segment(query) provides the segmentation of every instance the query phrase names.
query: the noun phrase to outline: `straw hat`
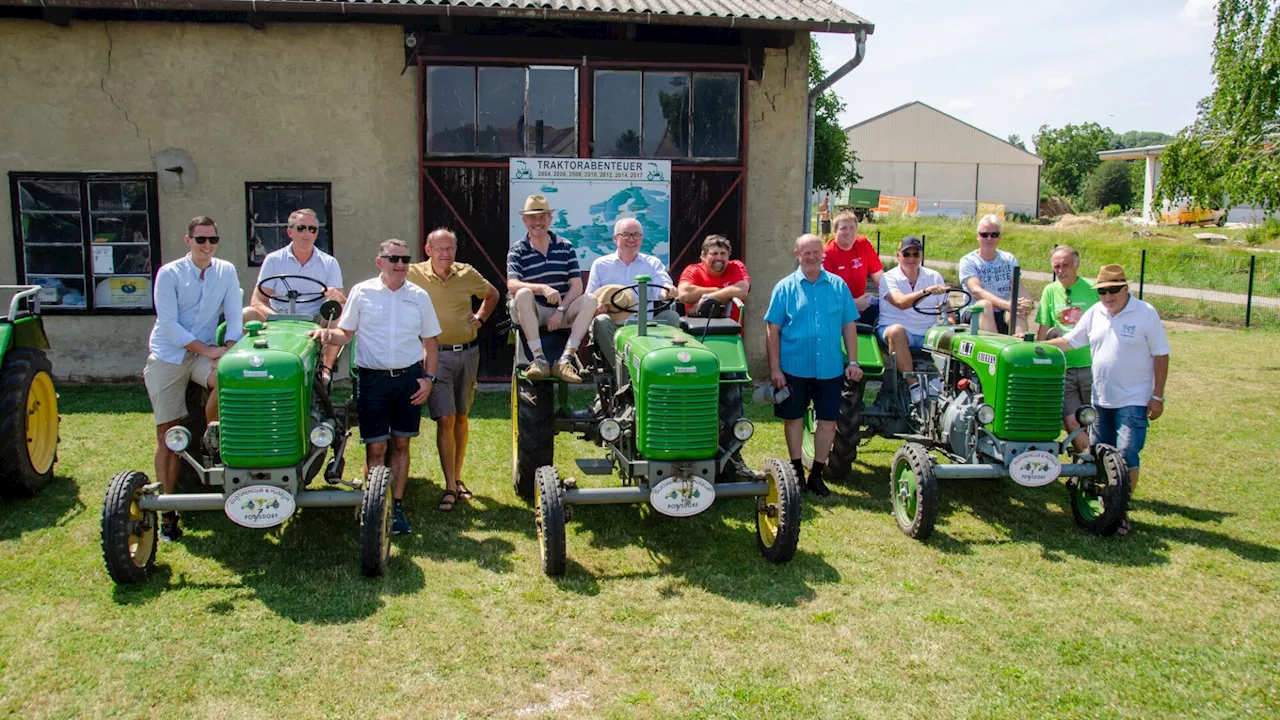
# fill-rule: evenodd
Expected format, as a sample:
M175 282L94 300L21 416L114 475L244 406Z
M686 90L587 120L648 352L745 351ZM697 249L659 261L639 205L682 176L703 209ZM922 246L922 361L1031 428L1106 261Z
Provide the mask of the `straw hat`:
M631 311L621 312L616 310L615 305L608 302L614 293L626 286L615 284L601 286L595 293L597 304L605 304L607 308L607 314L616 323L622 323L631 315ZM617 294L615 299L618 306L636 308L638 296L635 290L628 288Z
M524 205L524 209L519 213L522 215L534 215L553 212L545 195L538 194L528 196Z
M1101 266L1095 286L1096 289L1100 289L1119 286L1126 286L1129 284L1125 276L1124 268L1121 265L1115 264Z

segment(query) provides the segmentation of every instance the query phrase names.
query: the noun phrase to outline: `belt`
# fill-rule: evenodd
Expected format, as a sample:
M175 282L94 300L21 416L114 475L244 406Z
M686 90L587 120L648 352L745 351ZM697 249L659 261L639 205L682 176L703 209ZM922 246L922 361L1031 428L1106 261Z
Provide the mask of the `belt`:
M473 340L468 342L460 344L454 344L450 345L442 344L439 345L439 350L443 351L462 352L472 347L474 347L478 344L478 340Z
M396 377L410 374L421 369L421 363L415 363L402 369L383 369L361 368L358 371L363 374L368 374L374 376L379 376Z

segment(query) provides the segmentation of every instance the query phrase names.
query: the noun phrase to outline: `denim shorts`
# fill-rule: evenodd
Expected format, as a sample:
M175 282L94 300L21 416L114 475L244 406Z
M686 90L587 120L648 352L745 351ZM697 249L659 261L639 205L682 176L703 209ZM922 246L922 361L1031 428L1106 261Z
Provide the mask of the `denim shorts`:
M1146 406L1127 406L1119 408L1096 407L1098 415L1097 419L1090 429L1092 441L1096 444L1103 443L1115 446L1124 457L1129 469L1137 469L1139 465L1139 455L1144 446L1149 425Z
M925 335L913 333L907 330L906 332L910 349L919 349L924 347ZM875 334L882 344L888 347L889 343L885 335L885 331L891 326L878 326L875 330Z

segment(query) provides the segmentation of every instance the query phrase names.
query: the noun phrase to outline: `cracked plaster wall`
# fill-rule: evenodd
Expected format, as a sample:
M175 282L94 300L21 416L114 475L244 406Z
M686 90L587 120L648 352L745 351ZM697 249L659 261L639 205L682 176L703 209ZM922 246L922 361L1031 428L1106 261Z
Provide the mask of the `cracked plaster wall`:
M418 234L416 92L413 73L399 74L404 60L400 26L295 24L269 25L262 30L235 24L74 22L68 29L37 21L0 19L0 173L6 188L0 195L0 285L16 280L8 174L13 171L154 172L153 153L174 147L191 153L200 172L198 188L159 193L162 263L185 254L182 238L191 216L205 214L217 219L222 240L218 256L240 266L243 289L250 294L258 268L247 268L245 183L261 181L331 181L336 251L348 287L375 273L372 259L378 242L392 236L411 240ZM56 374L62 377L139 377L153 317L48 316Z

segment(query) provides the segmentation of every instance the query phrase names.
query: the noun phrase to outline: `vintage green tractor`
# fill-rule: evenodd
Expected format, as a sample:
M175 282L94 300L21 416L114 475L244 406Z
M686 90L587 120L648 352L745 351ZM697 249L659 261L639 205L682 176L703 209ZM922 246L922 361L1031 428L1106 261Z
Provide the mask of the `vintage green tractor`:
M6 315L0 318L0 497L9 498L31 496L43 488L52 480L59 439L58 399L52 376L52 366L44 351L50 347L40 314L40 286L0 286L0 295L11 294Z
M529 353L515 327L516 358L512 383L512 476L516 493L534 504L542 567L546 575L561 576L566 570L566 524L575 505L647 503L664 516L685 517L703 512L719 498L755 497L757 547L768 560L779 563L790 560L798 546L800 515L800 485L790 464L774 458L766 462L763 481L732 478L733 457L754 433L754 426L743 414L742 391L750 382L738 323L728 318L685 318L680 329L649 320L649 303L622 304L622 291L634 289L638 298L648 298L650 277L638 275L635 286L614 292L605 301L621 312L636 311L636 319L619 328L615 337L616 367L608 367L601 358L591 368L597 395L588 409L571 409L567 384L554 380L530 380L524 375ZM573 478L561 478L554 464L554 437L557 432L575 432L607 449L607 458L576 460L585 475L609 475L616 471L623 487L580 487ZM542 340L549 356L555 356L556 333L546 333ZM666 300L653 306L654 313L671 304Z
M321 287L319 292L288 291L289 312L273 315L267 323L248 322L244 337L221 357L217 366L219 416L198 440L181 424L168 430L164 444L193 469L205 487L205 493L166 494L141 471L122 471L111 481L104 501L101 536L104 559L110 577L119 584L145 580L155 562L159 511L222 511L241 527L270 528L285 522L297 508L359 508L360 524L359 558L362 572L369 577L385 574L389 558L392 509L392 474L387 466L370 467L364 480L342 481L343 456L355 411L351 403L335 408L325 383L317 376L323 348L306 333L318 327L317 317L293 313L296 303L322 298L327 286L303 276L273 276L260 282L259 289L271 297L264 284L272 280L306 281ZM337 302L325 301L318 316L331 321L341 310ZM325 487L309 489L319 475Z

